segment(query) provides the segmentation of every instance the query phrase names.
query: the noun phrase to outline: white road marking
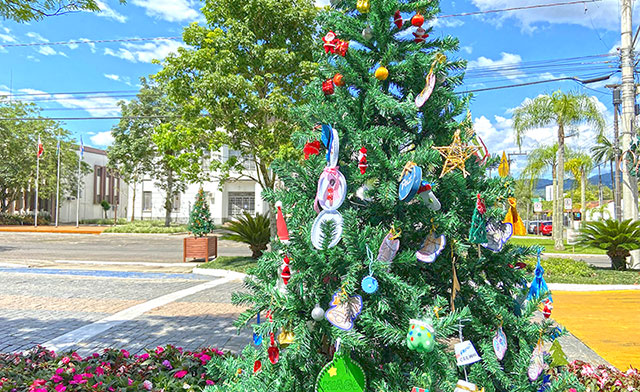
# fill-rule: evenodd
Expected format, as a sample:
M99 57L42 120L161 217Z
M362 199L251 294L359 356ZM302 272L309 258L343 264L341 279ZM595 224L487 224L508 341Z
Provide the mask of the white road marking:
M194 262L182 263L171 263L149 262L127 262L105 261L96 261L74 260L55 260L52 262L63 264L95 265L109 265L132 266L136 266L159 267L163 268L170 267L183 267L196 266L204 264L200 262L196 263Z
M41 345L57 352L67 350L75 346L79 343L90 339L104 332L113 327L136 318L151 310L168 304L177 300L199 292L205 290L236 280L238 278L233 277L222 278L161 296L143 303L128 308L91 324L76 329L42 344Z

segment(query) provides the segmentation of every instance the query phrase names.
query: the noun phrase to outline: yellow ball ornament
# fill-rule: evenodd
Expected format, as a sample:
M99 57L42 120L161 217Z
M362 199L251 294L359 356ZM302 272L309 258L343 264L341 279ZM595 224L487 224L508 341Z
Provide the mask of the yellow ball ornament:
M387 68L383 66L380 66L375 72L375 77L379 80L384 81L388 78L389 74L389 72Z

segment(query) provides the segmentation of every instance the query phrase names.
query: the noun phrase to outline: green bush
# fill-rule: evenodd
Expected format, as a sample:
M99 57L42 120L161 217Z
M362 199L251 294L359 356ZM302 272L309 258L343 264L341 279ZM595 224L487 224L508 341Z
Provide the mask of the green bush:
M270 241L270 223L268 215L258 214L254 217L245 212L243 216L238 218L234 221L231 221L225 228L222 239L234 241L248 244L252 252L252 258L256 259L260 257Z
M113 225L114 221L113 219L83 219L85 220L80 220L79 224L87 224L106 225ZM118 218L117 220L117 224L121 225L122 224L126 224L130 221L126 218Z
M160 234L185 233L188 231L186 225L178 224L173 224L168 227L164 227L164 221L158 220L137 220L132 222L128 222L124 224L107 228L104 232L107 233L155 233Z
M0 213L0 225L34 225L34 213ZM51 217L49 212L41 211L38 215L38 225L49 225L51 222Z
M626 260L630 255L630 250L640 249L640 222L629 219L619 222L616 220L611 220L588 222L582 229L577 242L582 245L595 247L606 250L608 255L611 260L613 269L618 270L627 270L627 264Z
M566 258L541 258L541 264L544 270L545 277L567 276L584 277L590 277L595 276L596 273L594 268L585 262ZM533 272L535 268L537 260L536 258L531 258L526 261L528 271Z

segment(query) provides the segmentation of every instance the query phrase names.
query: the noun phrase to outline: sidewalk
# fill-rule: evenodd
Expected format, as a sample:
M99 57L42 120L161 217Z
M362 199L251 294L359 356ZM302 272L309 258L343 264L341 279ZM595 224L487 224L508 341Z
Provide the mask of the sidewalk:
M100 234L108 228L105 226L81 226L77 228L74 226L37 226L39 227L31 226L20 226L17 225L13 226L0 226L0 232L30 233L48 233L81 234Z

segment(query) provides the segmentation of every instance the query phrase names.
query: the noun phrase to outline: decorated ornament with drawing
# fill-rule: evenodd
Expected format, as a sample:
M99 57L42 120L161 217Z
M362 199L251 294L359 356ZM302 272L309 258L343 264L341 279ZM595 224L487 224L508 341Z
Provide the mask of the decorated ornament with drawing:
M507 338L503 330L501 325L498 329L493 339L493 345L494 351L498 360L501 361L504 357L506 353L507 349Z
M398 196L400 201L410 202L417 194L422 184L422 169L413 162L409 161L405 165L400 177L400 182L398 190Z
M336 352L332 361L326 364L319 373L316 380L315 392L364 392L366 384L366 376L363 369L358 363L351 359L349 355Z
M324 235L322 227L325 223L332 222L334 225L333 236L330 240L328 247L330 248L336 246L339 242L341 238L343 229L343 219L341 214L334 210L331 211L327 210L323 210L316 218L311 230L311 241L315 248L320 250L323 249Z
M393 230L386 235L379 249L377 260L382 261L387 263L391 263L395 257L400 247L399 234Z
M543 371L545 366L544 357L544 353L543 343L542 339L539 339L533 351L532 355L528 369L528 376L531 381L535 381L540 375Z
M456 385L454 392L484 392L484 388L480 389L474 384L463 380L459 380Z
M446 245L446 239L444 235L437 235L432 231L425 239L421 248L421 249L416 252L416 256L417 260L427 263L431 263L434 262L444 249Z
M338 167L326 167L320 177L318 183L314 208L318 213L321 209L331 211L337 210L344 202L347 192L347 183L344 175L340 172Z
M418 191L418 195L420 195L424 202L427 207L434 211L439 211L441 208L441 204L434 194L432 190L432 185L426 181L422 181L421 185Z
M435 331L433 327L431 319L421 320L415 320L410 320L410 325L407 334L406 342L409 349L423 353L431 352L435 347Z
M481 244L484 247L496 253L501 251L506 243L511 237L513 233L512 225L509 223L502 223L498 221L493 219L489 219L486 224L487 243Z
M455 354L458 367L471 364L480 361L481 359L471 341L466 340L460 343L457 343L454 347Z
M372 265L373 267L374 257L373 253L367 244L366 246L367 256L369 267L369 274L362 279L361 285L362 289L368 294L374 294L378 289L378 283L377 279L373 276Z
M362 297L358 295L349 296L343 291L337 291L333 296L330 307L325 313L325 317L331 324L340 329L347 331L353 328L355 320L362 311L363 303Z

